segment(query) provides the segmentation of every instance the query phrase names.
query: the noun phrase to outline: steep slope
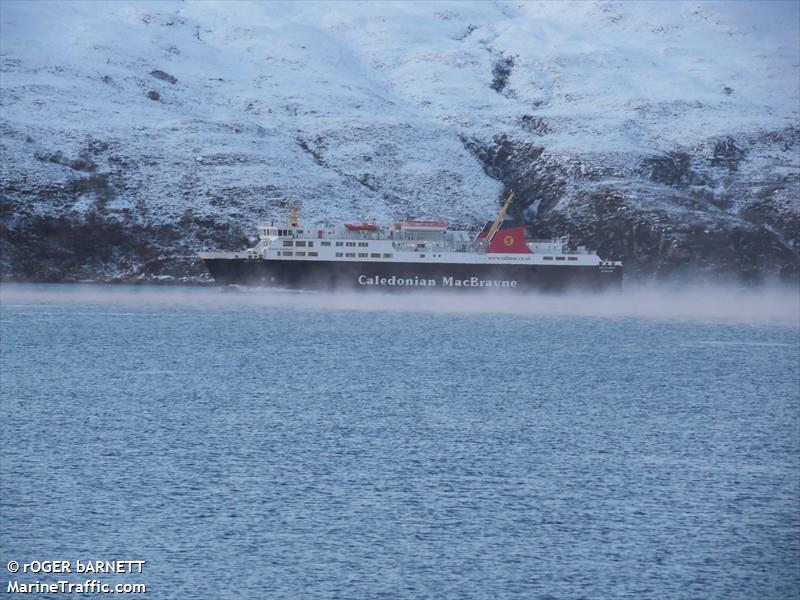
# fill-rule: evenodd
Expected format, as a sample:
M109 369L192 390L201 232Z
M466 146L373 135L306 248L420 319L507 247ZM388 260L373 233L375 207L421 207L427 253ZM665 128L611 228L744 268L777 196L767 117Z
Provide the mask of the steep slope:
M205 2L23 3L0 4L2 167L2 275L27 279L104 278L202 274L193 254L201 248L243 247L257 221L281 218L286 202L299 203L303 219L312 222L434 216L472 227L493 215L504 186L514 186L519 202L514 210L544 236L563 232L626 261L630 273L646 276L685 270L759 277L796 274L800 247L797 3L789 3L317 3Z

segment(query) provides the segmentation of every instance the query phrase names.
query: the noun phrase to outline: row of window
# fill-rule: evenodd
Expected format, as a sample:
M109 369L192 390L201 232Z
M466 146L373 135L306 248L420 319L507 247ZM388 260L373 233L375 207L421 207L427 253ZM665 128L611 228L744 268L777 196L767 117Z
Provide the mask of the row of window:
M546 256L542 258L544 259L542 260L557 260L562 261L566 260L573 261L577 261L578 259L577 257L573 256L567 256L569 257L561 256L554 257L550 256Z
M297 247L314 247L314 241L301 241L283 240L283 246L286 247L296 246ZM322 245L331 245L328 243L324 243L323 241Z
M293 235L292 230L286 229L278 229L269 227L271 228L262 228L262 235L274 236L287 237ZM300 230L299 233L303 233Z
M334 256L341 258L341 257L354 258L393 258L393 253L387 253L364 253L346 252L348 253L337 252ZM282 251L278 251L276 256L293 257L317 257L318 253L314 251L304 252L306 251L289 251L286 250Z
M296 240L298 241L290 240L283 240L283 247L314 247L314 241ZM368 242L344 242L338 241L334 243L338 247L344 246L349 247L368 247ZM331 247L331 242L327 241L321 241L320 245L324 247Z
M355 258L356 256L359 258L381 258L381 253L358 253L350 252L344 253L340 252L336 252L334 256L339 257ZM388 253L384 253L382 258L392 258L394 254Z
M337 247L345 246L348 247L368 247L368 243L366 242L344 242L338 241L335 243Z

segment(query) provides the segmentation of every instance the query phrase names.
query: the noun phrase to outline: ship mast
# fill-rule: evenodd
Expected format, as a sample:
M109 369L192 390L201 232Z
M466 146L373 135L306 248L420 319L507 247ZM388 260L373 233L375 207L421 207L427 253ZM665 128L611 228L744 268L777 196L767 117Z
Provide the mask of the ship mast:
M514 196L513 190L511 190L508 195L505 202L496 217L490 229L485 238L485 243L487 247L491 242L494 236L499 229L502 223Z
M298 212L296 204L288 204L286 207L289 209L288 222L289 227L298 227Z

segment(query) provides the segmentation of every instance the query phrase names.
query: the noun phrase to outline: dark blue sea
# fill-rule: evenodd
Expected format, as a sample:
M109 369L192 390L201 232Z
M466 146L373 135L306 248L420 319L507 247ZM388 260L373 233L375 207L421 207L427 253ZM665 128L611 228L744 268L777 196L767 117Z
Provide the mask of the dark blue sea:
M796 291L774 297L753 293L647 293L598 298L407 297L305 295L170 287L6 285L2 286L0 389L0 582L56 582L64 575L8 573L8 561L146 560L142 575L68 575L71 581L146 582L146 598L206 599L217 598L430 598L434 599L581 598L787 599L800 597L800 340Z

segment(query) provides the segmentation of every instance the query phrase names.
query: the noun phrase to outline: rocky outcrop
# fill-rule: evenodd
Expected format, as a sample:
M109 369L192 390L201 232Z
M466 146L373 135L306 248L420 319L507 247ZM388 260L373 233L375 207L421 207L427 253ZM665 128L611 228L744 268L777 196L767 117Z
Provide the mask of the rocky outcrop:
M695 277L718 279L737 279L743 282L758 283L777 279L793 281L798 280L798 257L775 233L766 228L741 219L721 217L699 220L697 214L658 209L649 210L632 202L618 190L609 189L589 194L575 200L573 212L550 211L532 223L531 228L535 236L544 237L567 234L573 243L596 248L602 257L624 260L627 276L636 279L665 279Z
M800 201L800 176L776 172L771 164L761 169L747 162L747 148L771 143L773 152L792 152L798 145L798 129L789 129L735 140L732 136L660 155L643 157L633 164L618 156L556 156L526 140L513 140L503 135L483 144L474 139L463 142L482 163L487 174L517 192L512 214L528 222L532 233L538 237L569 235L572 243L597 248L602 257L624 260L629 278L669 278L691 276L734 278L750 283L776 279L796 281L800 278Z
M55 218L31 215L17 218L13 226L0 226L0 243L3 259L0 274L4 280L46 282L91 280L112 281L130 281L168 278L179 280L198 280L206 278L206 271L196 256L197 249L202 246L236 248L244 248L252 242L234 225L212 221L189 214L173 225L145 225L134 220L120 221L93 211L80 217L66 216Z

